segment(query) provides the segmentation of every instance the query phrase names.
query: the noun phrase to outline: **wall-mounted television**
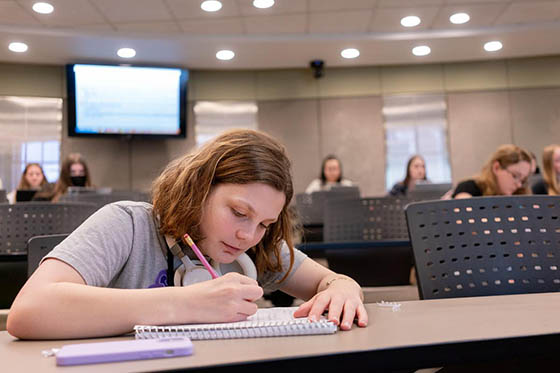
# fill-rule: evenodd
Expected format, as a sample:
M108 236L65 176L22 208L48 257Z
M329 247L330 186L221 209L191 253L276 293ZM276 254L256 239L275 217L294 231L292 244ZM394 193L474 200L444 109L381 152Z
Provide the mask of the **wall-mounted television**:
M117 136L134 137L186 137L186 111L188 70L176 68L118 65L72 64L66 66L68 97L68 136L90 136L113 137Z

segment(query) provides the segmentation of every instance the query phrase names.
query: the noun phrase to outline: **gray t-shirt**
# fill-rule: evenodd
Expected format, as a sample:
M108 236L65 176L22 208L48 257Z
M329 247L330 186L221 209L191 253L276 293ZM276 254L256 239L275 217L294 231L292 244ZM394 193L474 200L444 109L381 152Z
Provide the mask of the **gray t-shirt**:
M141 202L122 201L106 205L91 216L43 259L56 258L68 264L78 271L88 285L103 287L130 289L139 289L165 286L167 275L167 261L159 240L156 226L152 214L152 204ZM286 273L289 266L289 247L284 243L281 250L282 272L267 272L258 274L258 282L264 288L271 291L276 290L282 285L277 283ZM294 264L290 276L294 273L307 256L295 248ZM175 257L175 269L181 262Z

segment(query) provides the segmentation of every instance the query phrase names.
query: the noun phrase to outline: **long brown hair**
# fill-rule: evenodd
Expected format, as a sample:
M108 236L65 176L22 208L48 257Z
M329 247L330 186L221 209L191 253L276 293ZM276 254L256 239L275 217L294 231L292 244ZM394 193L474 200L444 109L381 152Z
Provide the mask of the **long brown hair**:
M59 201L60 196L66 193L69 186L72 186L71 175L71 165L78 163L82 165L84 169L86 180L85 187L91 187L92 185L90 173L86 161L80 153L69 153L65 159L62 164L59 178L55 185L54 192L53 202Z
M41 166L39 163L28 163L25 168L21 176L19 183L17 187L18 190L32 189L32 187L27 180L26 175L30 167L35 166L39 168L43 177L43 178L40 185L42 187L48 183L47 179Z
M408 188L409 185L408 185L411 179L411 174L410 169L412 162L416 159L421 159L424 164L424 168L425 166L425 161L423 157L419 155L414 155L408 160L406 168L406 174L405 178L402 182L404 186ZM427 173L425 170L423 180L427 180Z
M555 170L553 157L555 149L560 149L560 145L553 144L544 148L542 157L543 161L543 180L547 183L549 195L560 195L560 186L558 182L558 176Z
M293 195L293 188L290 163L284 147L273 138L261 132L250 130L231 130L210 141L198 150L171 162L154 182L152 188L153 211L160 221L160 234L173 236L178 241L187 231L194 241L202 239L200 224L203 207L213 186L225 183L238 184L261 183L268 185L285 194L285 203L277 222L270 225L262 240L250 251L256 262L257 271L261 273L268 270L278 272L282 270L280 252L282 239L288 245L290 252L289 274L293 266L294 257L293 246L292 218L288 207Z
M500 145L484 165L479 175L475 177L475 182L482 192L483 196L497 195L501 195L502 193L499 188L495 175L492 169L495 162L498 162L500 166L504 169L511 165L524 161L530 164L531 162L531 156L527 151L518 146L511 144ZM513 193L514 195L529 194L529 190L527 185L523 185Z

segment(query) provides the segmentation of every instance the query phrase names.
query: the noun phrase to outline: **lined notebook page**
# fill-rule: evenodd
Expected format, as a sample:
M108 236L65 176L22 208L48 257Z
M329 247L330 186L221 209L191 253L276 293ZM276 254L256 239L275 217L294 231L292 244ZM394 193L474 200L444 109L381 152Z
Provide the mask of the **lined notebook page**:
M297 307L275 307L277 308L260 309L245 321L230 323L202 324L192 324L168 326L154 326L138 325L134 327L136 339L166 338L173 337L188 337L194 340L213 339L246 338L319 334L331 334L337 332L337 325L324 319L316 322L310 322L305 318L294 318L293 314Z

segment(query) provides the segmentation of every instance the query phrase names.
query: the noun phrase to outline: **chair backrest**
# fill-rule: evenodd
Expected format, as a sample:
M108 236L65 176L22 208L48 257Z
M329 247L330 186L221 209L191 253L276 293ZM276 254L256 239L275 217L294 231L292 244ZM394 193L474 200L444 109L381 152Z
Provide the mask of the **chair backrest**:
M43 257L47 254L57 245L65 239L70 234L56 234L52 235L44 235L31 237L28 241L27 246L27 277L31 276L32 274L38 266Z
M335 187L329 191L319 191L308 194L304 193L296 195L296 207L300 218L303 225L318 225L324 223L324 213L325 205L329 200L352 199L356 200L360 198L360 192L358 187L355 186L351 187Z
M98 193L94 192L86 193L69 193L61 196L60 200L63 201L82 202L93 203L99 208L107 204L123 200L136 201L150 202L150 196L148 193L136 191L107 191L109 192Z
M415 185L414 189L408 192L408 197L416 201L435 200L439 199L447 192L452 188L452 183L427 183L425 184L419 184Z
M408 199L391 197L381 197L377 198L366 198L350 200L330 200L325 203L324 242L345 241L408 240L408 234L404 212L404 207L412 201Z
M87 203L75 203L67 202L61 203L39 202L27 202L10 205L0 205L0 254L4 254L25 253L28 239L34 236L59 233L70 233L76 228L96 210L97 206Z
M412 203L405 210L414 256L421 298L426 299L545 292L560 291L560 196L502 196Z

